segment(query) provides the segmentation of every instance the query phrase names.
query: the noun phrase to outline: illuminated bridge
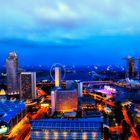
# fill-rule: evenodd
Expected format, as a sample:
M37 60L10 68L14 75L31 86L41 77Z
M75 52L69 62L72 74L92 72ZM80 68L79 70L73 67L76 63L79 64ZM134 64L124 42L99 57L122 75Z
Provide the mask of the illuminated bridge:
M32 130L31 131L31 139L34 140L52 140L56 139L61 140L67 139L83 140L87 139L88 140L101 140L102 136L103 120L102 116L97 118L84 118L66 119L46 119L31 121Z

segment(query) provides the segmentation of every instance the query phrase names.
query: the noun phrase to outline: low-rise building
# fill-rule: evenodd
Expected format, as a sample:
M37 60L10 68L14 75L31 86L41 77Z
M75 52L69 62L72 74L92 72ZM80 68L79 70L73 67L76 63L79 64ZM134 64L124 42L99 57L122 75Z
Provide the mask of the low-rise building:
M12 101L8 100L0 100L0 134L3 134L9 131L10 130L19 122L25 117L26 113L26 106L24 102L23 101L19 101L13 100Z
M73 139L82 139L95 140L93 139L100 140L102 137L103 119L104 118L100 118L96 117L97 118L81 118L69 119L44 119L31 121L31 139L34 140L45 140L56 139L60 140Z

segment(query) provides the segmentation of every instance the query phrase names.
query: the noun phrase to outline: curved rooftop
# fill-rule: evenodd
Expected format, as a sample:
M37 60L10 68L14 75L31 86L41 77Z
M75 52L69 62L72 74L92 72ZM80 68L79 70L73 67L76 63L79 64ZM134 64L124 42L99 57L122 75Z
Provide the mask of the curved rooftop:
M5 121L3 122L9 123L12 118L13 118L19 113L26 108L26 106L24 102L23 101L11 100L13 101L9 100L0 100L0 121Z

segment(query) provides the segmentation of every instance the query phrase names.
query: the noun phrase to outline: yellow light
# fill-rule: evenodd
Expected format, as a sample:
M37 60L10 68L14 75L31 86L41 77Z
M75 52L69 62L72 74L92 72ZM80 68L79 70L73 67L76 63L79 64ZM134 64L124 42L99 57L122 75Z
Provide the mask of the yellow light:
M85 140L87 139L87 133L84 132L82 135L82 139Z

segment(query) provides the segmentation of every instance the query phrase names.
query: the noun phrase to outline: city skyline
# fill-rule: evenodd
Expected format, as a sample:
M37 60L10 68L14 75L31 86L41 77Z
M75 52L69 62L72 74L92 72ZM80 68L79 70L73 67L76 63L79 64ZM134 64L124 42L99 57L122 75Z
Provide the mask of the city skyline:
M72 64L122 64L124 63L121 58L129 55L138 57L140 54L140 39L139 41L140 33L140 28L139 26L140 22L140 18L139 11L140 1L136 0L132 1L130 0L126 0L122 1L120 0L116 2L112 0L104 0L101 2L93 0L86 2L84 0L75 2L76 1L66 1L62 0L58 1L46 1L44 0L40 2L39 0L34 1L30 0L27 2L20 2L17 0L13 0L8 2L1 2L0 9L1 22L0 29L1 33L0 38L0 64L5 66L5 59L10 51L15 51L18 55L21 65L52 65L53 63ZM32 4L32 8L28 7Z

